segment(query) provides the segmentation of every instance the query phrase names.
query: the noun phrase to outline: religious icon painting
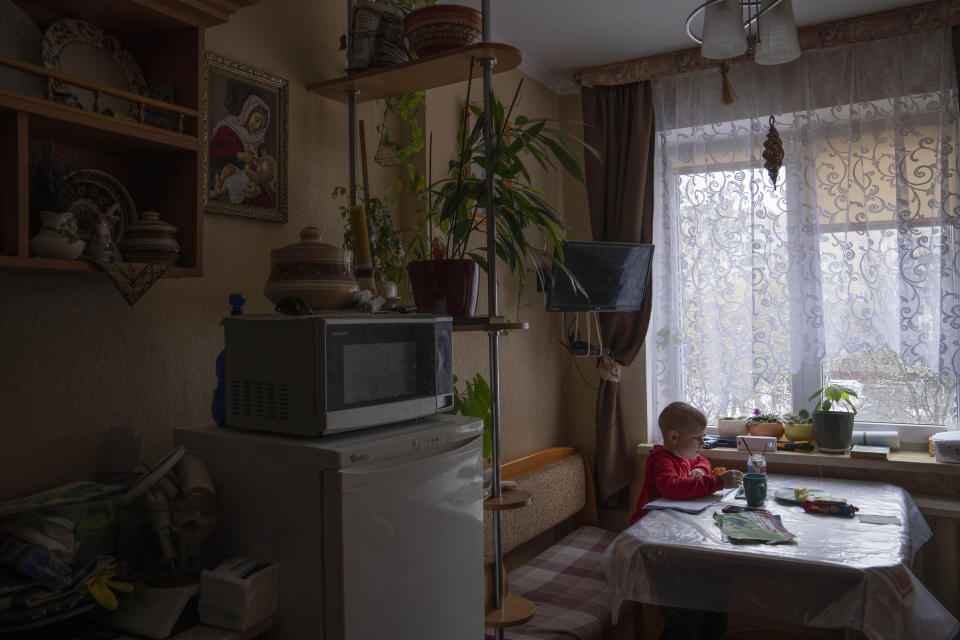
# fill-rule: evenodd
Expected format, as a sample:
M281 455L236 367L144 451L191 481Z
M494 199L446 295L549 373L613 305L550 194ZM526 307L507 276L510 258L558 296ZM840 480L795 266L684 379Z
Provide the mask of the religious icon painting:
M205 150L203 160L203 198L206 213L242 216L283 223L287 222L287 172L288 80L211 53L207 53L206 68L202 108L206 116L202 145Z

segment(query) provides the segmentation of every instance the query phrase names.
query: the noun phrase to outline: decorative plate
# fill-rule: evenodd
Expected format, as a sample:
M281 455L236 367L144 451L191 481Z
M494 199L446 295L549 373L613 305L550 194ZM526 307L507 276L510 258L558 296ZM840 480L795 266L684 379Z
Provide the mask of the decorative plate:
M115 205L119 206L113 214L119 219L112 229L112 235L115 245L119 245L127 225L135 223L137 219L136 207L129 193L117 179L101 170L83 169L72 173L70 177L74 195L74 200L70 207L77 220L78 234L90 245L96 231L99 214L109 212Z
M42 64L41 55L41 44L42 36L38 28L22 10L10 0L0 0L0 55L21 60L38 65ZM0 67L0 89L10 90L38 97L43 97L45 85L44 80L38 76L6 67Z
M62 19L51 24L44 34L42 42L42 60L45 67L71 74L102 85L129 91L141 95L149 93L144 74L133 58L115 38L105 33L100 27L85 21L74 19ZM92 91L58 82L54 82L54 91L75 98L84 109L93 111L94 99ZM110 108L119 113L136 113L136 107L122 99L103 96L100 109Z

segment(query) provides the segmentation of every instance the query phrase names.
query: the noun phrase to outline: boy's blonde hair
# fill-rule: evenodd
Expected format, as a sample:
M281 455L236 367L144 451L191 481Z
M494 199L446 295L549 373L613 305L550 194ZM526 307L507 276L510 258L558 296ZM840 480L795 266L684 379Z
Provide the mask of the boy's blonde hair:
M673 430L678 431L682 429L702 428L706 426L707 422L707 418L699 409L685 402L673 402L666 406L662 411L658 419L658 424L662 434L669 430Z

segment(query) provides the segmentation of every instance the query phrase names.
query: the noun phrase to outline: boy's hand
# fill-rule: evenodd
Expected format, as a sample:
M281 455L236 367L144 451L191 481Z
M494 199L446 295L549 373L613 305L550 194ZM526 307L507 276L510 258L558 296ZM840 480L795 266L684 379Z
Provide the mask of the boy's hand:
M701 477L706 475L704 471L703 470L699 468L694 468L696 469L692 469L687 476L693 478L697 477Z
M723 488L734 488L739 487L742 483L743 474L738 470L729 470L720 474L720 477L723 483Z

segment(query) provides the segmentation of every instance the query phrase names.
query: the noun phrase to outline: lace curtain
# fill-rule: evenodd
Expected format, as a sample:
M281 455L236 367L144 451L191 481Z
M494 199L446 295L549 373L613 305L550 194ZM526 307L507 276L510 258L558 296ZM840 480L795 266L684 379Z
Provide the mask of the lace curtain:
M730 78L740 99L732 105L721 105L719 71L709 70L654 80L654 104L657 120L654 297L648 359L654 373L650 407L656 412L680 398L698 406L711 418L739 408L761 388L786 384L799 370L819 367L824 360L857 352L893 350L907 366L922 364L934 370L945 387L956 388L959 368L958 343L960 320L958 240L958 152L957 85L948 28L909 36L806 52L792 63L771 68L748 63L733 67ZM775 187L763 167L762 150L772 114L785 148L784 166ZM805 396L797 407L766 407L783 411L807 405Z

